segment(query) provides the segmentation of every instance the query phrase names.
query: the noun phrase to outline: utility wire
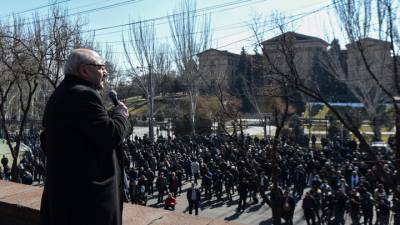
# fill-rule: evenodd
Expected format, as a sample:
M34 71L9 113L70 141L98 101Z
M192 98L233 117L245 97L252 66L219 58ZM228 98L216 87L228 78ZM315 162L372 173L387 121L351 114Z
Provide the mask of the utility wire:
M232 2L215 5L199 9L186 12L181 12L169 15L143 20L135 22L132 22L121 24L110 26L93 29L84 31L82 32L92 32L117 28L128 26L140 23L146 23L151 22L168 19L172 17L177 16L183 15L186 13L194 13L192 12L199 13L205 13L205 12L214 10L244 3L248 2L246 4L235 7L239 7L243 6L248 5L254 0L237 0ZM269 1L267 0L258 0L257 3L265 1ZM252 3L250 4L254 4L256 3Z
M145 0L128 0L126 1L125 1L108 5L95 8L86 10L73 13L67 15L68 17L73 16L90 13L96 12L104 10L106 10L117 7L123 6L129 4L136 3L138 3Z
M214 12L212 11L210 12L211 14L218 13L241 7L253 4L255 4L266 1L267 0L259 0L259 1L252 3L248 3L244 5L235 6L228 8L224 9L220 9L220 10ZM125 29L121 30L104 33L99 33L101 34L96 33L96 37L106 35L118 33L130 30L128 29ZM164 22L163 22L155 24L155 26L163 25L168 23L168 21ZM204 16L204 14L199 14L199 13L195 15L195 17ZM112 43L123 42L121 41L116 41ZM246 22L240 22L236 24L244 23ZM223 25L226 26L230 26L228 25ZM143 26L146 27L148 26ZM223 27L222 25L221 27Z
M292 20L288 21L282 25L286 25L288 24L296 21L313 14L328 8L332 7L334 3L332 3L319 8L318 9L303 13L291 16L290 18L294 18ZM218 47L214 49L218 50L222 50L220 49L223 48L249 39L254 38L255 35L253 34L251 35L246 37L224 45ZM278 28L278 26L275 26L263 32L266 32L274 30ZM227 38L232 36L230 35L226 35L221 38ZM112 52L114 53L121 54L126 52ZM271 23L268 25L272 25L273 20L269 21L267 21ZM198 54L197 52L195 55Z
M37 7L24 10L16 12L13 12L7 15L0 16L0 19L7 18L8 18L14 15L17 15L29 12L36 11L40 9L46 8L49 7L60 4L65 3L72 1L73 0L62 0L64 1L59 1L45 5L44 5Z
M281 25L286 25L293 22L318 12L331 7L335 4L333 3L328 5L327 5L316 10L314 10L310 12L304 14L304 15L297 18L291 20ZM240 42L251 39L252 38L256 35L258 35L259 34L255 34L239 40L229 43L219 47L217 48L223 48ZM278 28L277 26L275 27L274 27L264 31L262 32L266 32L274 30Z
M227 30L231 30L243 28L248 28L249 24L252 20L246 20L248 21L244 21L236 23L225 25L211 29L214 31L219 32L217 31ZM97 42L100 43L113 44L112 46L116 46L120 44L114 44L113 43L121 43L122 45L123 41L121 39L120 41L104 42ZM108 33L96 34L96 37L113 33L123 32L128 30L123 30L121 31L116 31ZM301 13L293 15L287 17L287 19L291 18L295 18L300 16L304 16L305 13ZM172 38L173 37L169 35L170 36L164 36L156 38L153 40L168 39ZM223 37L218 40L229 38L238 33L239 32L235 32L235 33L230 34ZM271 20L265 21L269 25L273 25L271 24L275 21ZM194 32L195 34L204 32L204 30L200 31ZM269 15L262 18L265 19L271 15ZM285 11L287 12L292 11L294 10L288 10L290 11ZM161 24L157 24L155 26L159 25Z
M60 18L65 18L79 15L91 13L109 9L126 5L140 2L145 0L126 0L121 2L120 2L94 8L86 10L67 14L63 16L58 17ZM42 22L51 20L53 18L45 18L43 19L35 20L33 19L23 23L23 24L20 25L28 25L33 24L37 22ZM44 6L38 7L34 9L30 9L29 11L33 11L42 8L48 7L56 4L54 2L53 4L49 4ZM58 4L70 1L73 1L71 0L65 0L62 2L56 3ZM7 26L5 27L14 27L11 25Z

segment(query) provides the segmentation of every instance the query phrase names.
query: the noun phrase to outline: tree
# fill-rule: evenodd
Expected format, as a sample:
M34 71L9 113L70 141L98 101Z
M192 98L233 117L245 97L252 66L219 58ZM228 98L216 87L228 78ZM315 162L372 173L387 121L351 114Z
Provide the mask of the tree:
M289 126L292 130L292 136L296 143L300 143L302 147L303 146L304 138L304 127L300 118L297 114L295 114L290 118L289 122Z
M283 150L283 145L279 145L280 143L281 133L285 127L285 123L289 115L289 97L288 93L292 87L287 86L287 83L283 82L284 83L279 83L280 87L281 99L284 101L278 102L281 104L275 104L273 114L273 120L276 127L276 131L272 141L272 147L271 151L272 161L272 181L271 198L266 201L268 205L272 208L272 219L274 225L281 225L281 202L282 194L278 184L279 172L278 162L280 159L279 146Z
M357 51L352 44L346 45L349 47L347 51L347 57L344 58L337 40L335 39L331 44L329 51L321 52L321 56L316 60L330 76L332 76L337 80L344 83L348 87L347 89L359 102L363 103L364 107L374 129L375 137L380 137L380 131L385 113L384 103L388 101L386 96L382 89L378 86L374 80L367 77L365 77L365 69L360 62L361 60ZM375 67L374 70L380 70L374 72L384 73L383 68L379 68ZM379 55L380 58L387 57L383 51ZM369 63L376 60L368 56ZM372 44L380 49L379 43ZM347 65L344 65L343 61L347 61ZM377 51L375 46L373 51ZM365 43L365 40L361 41Z
M230 73L228 63L221 63L220 65L216 65L212 62L211 70L207 68L199 71L199 75L201 79L201 84L206 96L215 96L218 102L218 106L216 110L209 110L210 116L215 118L218 124L218 128L217 130L219 135L236 135L238 126L243 137L243 131L240 120L241 116L240 107L237 96L239 90L231 87L229 89L228 84L235 83L235 79L233 82L228 82L236 77L230 77ZM225 123L231 122L233 127L233 132L228 131Z
M302 36L293 32L286 32L285 26L287 23L283 18L277 18L275 25L281 31L281 35L263 43L259 43L268 65L269 71L273 76L274 80L279 79L283 80L294 89L298 91L302 94L324 104L344 126L348 130L357 138L359 142L360 150L367 153L369 159L367 160L375 161L379 170L388 182L394 181L390 178L390 174L385 173L382 167L378 162L378 158L371 149L367 141L367 140L358 128L358 124L354 122L354 118L347 112L342 112L336 109L321 92L316 86L316 82L311 79L310 73L312 63L310 63L318 51L323 51L326 49L327 43L321 39L317 39L315 51L304 51L301 45L301 38Z
M184 77L187 93L188 91L190 102L190 121L192 129L192 135L195 135L195 118L198 96L199 91L198 88L200 78L198 72L198 59L197 54L209 48L211 38L210 29L210 17L206 16L200 17L196 15L196 0L182 0L179 13L176 9L175 12L170 18L169 24L173 42L175 49L175 62L180 75Z
M37 14L33 17L31 22L19 17L14 17L13 21L0 26L0 72L2 75L0 78L0 109L1 129L11 153L13 159L12 170L12 179L16 182L18 175L17 161L20 152L21 142L23 139L28 122L41 117L45 102L49 93L61 82L63 75L62 68L66 58L73 49L77 47L86 46L91 43L84 40L82 36L82 23L78 20L71 20L67 19L67 12L58 7L51 8L47 17L42 18Z
M362 150L368 152L371 158L375 160L375 156L370 149L366 140L353 122L351 115L347 113L342 114L338 111L329 103L328 99L323 96L321 92L317 87L316 82L311 79L310 72L312 67L310 61L315 57L312 55L307 55L307 52L302 51L301 47L297 42L296 36L297 34L293 32L286 32L286 23L284 18L278 18L280 17L276 18L275 17L276 25L280 30L282 34L267 43L259 43L265 57L269 73L272 74L274 80L283 80L300 93L322 103L327 106L330 110L345 126L349 130L358 138ZM322 46L318 46L315 52L321 51L325 50L321 41Z
M39 78L41 67L37 64L31 53L35 51L39 47L37 43L37 33L27 28L22 20L15 18L12 28L1 26L1 31L2 35L0 39L0 71L3 75L0 84L0 94L1 98L0 107L0 111L2 123L2 127L6 141L12 155L13 161L11 169L13 182L18 180L18 173L17 160L19 155L22 138L24 134L33 97L39 85ZM17 128L15 133L10 133L14 123L5 121L15 118L7 118L5 113L13 108L11 107L17 107L19 114L15 120ZM18 99L18 104L12 105L7 105L10 95ZM15 145L11 144L14 140Z
M156 85L155 87L156 93L157 94L165 95L168 91L169 87L166 85L168 85L168 81L172 74L171 72L172 65L171 50L168 44L160 44L156 50L154 70L154 77Z
M348 48L352 50L355 62L359 65L356 69L362 71L363 76L357 78L364 81L363 83L373 87L374 96L380 99L383 95L387 102L391 103L394 110L394 117L396 129L395 138L395 161L397 172L397 176L400 176L400 107L398 104L398 96L400 96L399 51L399 42L400 38L398 30L398 21L397 16L398 10L395 1L387 0L368 0L364 1L346 0L335 1L335 9L341 26L345 32L346 37L350 42ZM372 5L377 5L374 11ZM373 112L371 113L377 115L380 113ZM380 109L375 104L374 108ZM367 102L372 104L373 102Z
M123 36L123 43L125 55L134 81L147 97L147 104L149 124L149 135L150 141L154 141L154 114L153 116L155 87L153 75L154 71L154 67L156 64L156 35L154 27L154 23L146 23L142 21L132 22L130 26L127 41ZM135 66L135 62L131 55L130 50L133 50L136 59L141 66L139 68Z
M244 48L244 46L241 51L241 52L238 64L238 68L235 75L233 79L234 79L230 88L231 92L241 99L242 103L242 105L241 110L244 112L248 112L252 111L252 105L250 101L245 93L246 87L246 82L245 75L249 73L249 63L248 56Z
M82 36L83 21L79 18L72 20L68 20L68 11L57 6L58 5L52 7L44 19L41 19L38 14L34 21L34 26L36 34L37 48L38 53L32 54L37 61L39 66L41 67L42 75L51 85L55 89L61 81L64 75L63 72L63 65L72 50L79 47L93 47L93 42L88 39L84 39Z

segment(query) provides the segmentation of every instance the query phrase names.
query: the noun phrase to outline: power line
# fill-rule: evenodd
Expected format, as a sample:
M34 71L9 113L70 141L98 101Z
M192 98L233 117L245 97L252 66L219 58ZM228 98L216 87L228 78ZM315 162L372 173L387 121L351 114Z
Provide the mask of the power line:
M309 11L310 12L301 13L290 17L288 18L293 18L292 20L288 21L282 25L286 25L293 22L308 16L328 8L332 7L335 4L333 3L326 5L315 10ZM219 50L222 48L247 40L254 38L255 35L253 34L251 35L246 37L224 45L216 48L215 49ZM262 32L266 32L271 31L278 28L278 26L276 26ZM112 52L114 53L121 54L125 54L125 52ZM227 35L221 38L226 38L231 37L231 35ZM272 25L273 20L269 20L271 21L265 21L271 23L268 25Z
M94 5L92 4L94 3L89 3L91 4L87 4L79 6L69 9L69 10L73 10L87 8ZM102 3L113 1L114 0L104 0L102 1L96 1L97 6L98 5Z
M230 8L223 9L210 13L217 13L221 12L226 11L237 8L252 4L255 4L266 1L268 0L259 0L259 1L252 3L248 3L244 5L235 6ZM118 33L123 32L128 30L129 29L125 29L121 30L115 31L110 32L97 34L96 32L96 37L106 35ZM162 25L168 23L168 20L167 22L162 22L154 25L157 26ZM198 14L194 16L197 17L205 15L203 14ZM115 41L112 43L123 42L121 41ZM245 22L240 22L236 24L244 23ZM228 26L226 25L225 25L223 26ZM146 26L145 26L143 27L148 27ZM155 17L154 19L156 19ZM222 25L221 27L223 27Z
M99 7L91 9L85 10L86 11L81 11L73 13L67 15L68 17L78 15L89 13L96 12L113 8L126 5L128 4L137 3L145 0L128 0L126 1L120 2L112 4Z
M120 2L111 4L86 10L73 13L59 17L62 18L91 13L95 12L125 5L133 3L137 3L145 0L128 0ZM256 3L249 3L255 0L234 0L236 1L224 3L203 8L195 11L198 12L204 12L217 9L236 5L248 2L247 4L243 4L235 7L240 7L245 5L254 4ZM139 22L129 22L131 23L120 24L112 26L99 28L90 30L82 31L84 33L93 32L102 30L106 30L131 25L138 23ZM187 12L182 12L174 14L171 15L163 16L142 21L140 22L148 22L160 20L167 19L172 16L178 16L183 14ZM32 24L35 22L32 20L21 24L23 25ZM50 20L49 17L45 19L39 20L39 22ZM257 3L269 0L258 0ZM51 4L41 7L47 7L55 4ZM64 2L70 1L72 0L64 0ZM11 27L13 26L8 26Z
M107 5L94 8L82 11L80 11L64 15L65 16L61 16L58 18L63 18L90 13L96 12L109 9L126 5L140 2L145 0L125 0L125 1L114 3ZM37 21L33 20L29 20L21 25L26 25L33 24L36 22L42 22L51 20L51 18L44 18L46 19L41 19ZM49 4L45 6L38 7L34 9L31 9L31 11L34 11L36 9L48 7L56 4L54 2L53 4ZM65 0L62 2L57 3L57 4L67 2L73 0ZM12 27L11 25L9 26L5 26L8 27ZM104 1L102 2L106 2L108 1ZM94 4L89 4L92 5ZM88 31L83 31L86 32Z
M298 16L298 17L286 22L282 25L286 25L295 21L323 10L331 7L336 3L331 3L333 4L329 4L315 10L309 11L311 12L306 12L301 14L295 15ZM247 40L254 37L254 35L249 36L251 37L247 37L243 39L238 40L220 47L214 48L217 50L221 50L221 48L226 47L230 45L238 43L242 41ZM272 28L267 30L268 31L270 31L278 28L278 26L276 26ZM121 53L125 54L125 52L112 52L115 53ZM125 69L127 70L123 70L126 72L130 71L130 69ZM192 57L197 55L199 53L195 53L195 54L190 57ZM265 30L264 32L266 32Z
M62 0L64 1L59 1L45 5L39 6L37 7L24 10L10 13L11 14L0 16L0 18L8 18L12 16L13 15L17 15L22 14L28 12L37 11L37 10L49 7L60 4L65 3L72 1L73 0Z
M250 21L252 20L249 20L241 22L225 25L211 29L214 31L219 32L217 31L228 30L232 30L241 28L248 27ZM153 40L168 39L172 37L172 36L168 35L170 36L164 36L156 38ZM114 43L121 43L122 45L123 41L121 39L120 41L104 42L97 42L100 43L105 43L109 44ZM301 16L304 16L305 13L301 13L299 14L293 15L286 18L293 18ZM121 31L116 31L112 32L103 34L96 34L96 37L99 36L112 33L123 32ZM221 38L222 39L228 38L237 33L238 32L234 33L229 35L227 35ZM273 19L267 21L264 21L269 23L269 25L272 25ZM195 32L194 31L195 34L200 33L205 31L203 30ZM271 15L267 15L269 16L266 16L262 19L266 19L266 18ZM160 25L165 23L160 23L162 24L157 24L155 25ZM323 9L322 7L321 11ZM122 30L125 31L127 30ZM117 45L112 45L115 46Z
M286 25L293 22L298 20L315 13L320 11L324 9L332 7L335 3L330 3L332 4L327 5L316 10L312 11L308 13L306 13L298 18L291 20L283 24L284 25ZM223 48L240 42L247 40L254 37L254 35L252 35L245 38L235 41L219 47L217 49ZM274 27L262 32L264 32L271 31L278 28L279 27ZM257 33L256 35L258 35Z
M199 9L186 12L181 12L169 15L143 20L142 21L132 22L121 24L110 26L98 28L90 30L84 31L82 32L92 32L111 29L116 28L128 26L140 23L145 23L168 19L168 18L176 16L183 15L186 13L191 13L195 12L196 13L200 13L218 9L222 8L236 5L244 3L248 2L247 3L248 6L250 1L251 2L254 0L237 0L232 2L219 4L220 5L215 5ZM257 3L267 1L269 0L260 0ZM237 6L235 7L240 7L244 5L239 5L241 6ZM251 3L254 4L256 4L255 3Z

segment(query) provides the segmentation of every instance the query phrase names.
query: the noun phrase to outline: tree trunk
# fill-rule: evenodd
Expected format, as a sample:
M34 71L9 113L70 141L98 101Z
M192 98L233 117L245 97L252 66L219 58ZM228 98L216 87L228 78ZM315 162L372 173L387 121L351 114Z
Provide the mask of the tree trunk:
M196 102L197 100L195 94L192 92L189 93L190 97L190 114L191 132L193 136L196 134L195 127L195 118L196 106Z
M13 155L13 161L11 169L11 181L16 182L18 182L18 173L19 173L17 161L17 157L14 157Z
M396 115L395 122L396 131L395 136L395 145L394 149L395 153L395 165L397 172L396 176L399 177L400 177L400 111L397 111L395 117ZM400 183L400 179L396 179L398 185Z
M148 106L149 132L149 138L151 142L154 142L154 122L153 118L154 118L153 112L154 108L154 98L153 93L154 95L153 87L151 65L149 65L149 69L148 88Z

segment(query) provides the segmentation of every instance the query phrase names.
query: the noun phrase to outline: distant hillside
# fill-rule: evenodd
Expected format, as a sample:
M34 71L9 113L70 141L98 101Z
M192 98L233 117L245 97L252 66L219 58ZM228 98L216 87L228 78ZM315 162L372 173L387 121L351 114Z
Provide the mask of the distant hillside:
M184 95L175 95L173 96L157 96L154 100L154 115L156 116L162 114L166 117L173 117L179 114L187 114L189 111L189 97ZM124 101L128 108L131 115L140 117L141 116L147 116L147 104L146 99L139 97L132 97L128 98ZM198 102L197 109L197 113L212 114L217 112L219 108L220 104L216 97L204 96L200 96Z

